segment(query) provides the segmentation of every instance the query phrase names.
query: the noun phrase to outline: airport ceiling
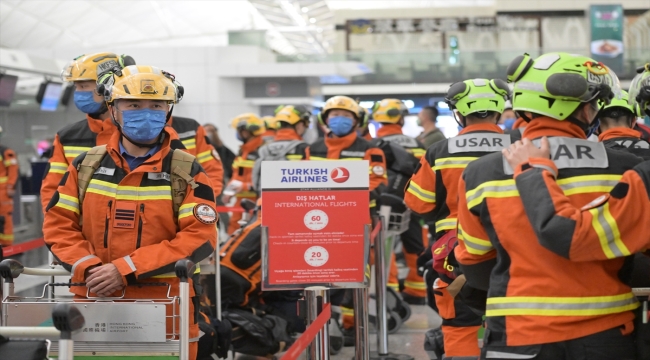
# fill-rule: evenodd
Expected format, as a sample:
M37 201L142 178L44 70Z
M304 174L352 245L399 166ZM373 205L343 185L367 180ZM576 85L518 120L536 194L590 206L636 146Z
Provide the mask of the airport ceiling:
M144 0L117 1L106 0L1 0L0 5L0 47L19 49L68 48L93 48L118 44L128 46L216 46L228 44L228 30L267 30L267 42L272 49L283 54L314 54L330 52L336 37L334 30L334 12L338 10L390 9L449 6L449 0L396 1L368 0L205 0L162 1ZM477 6L494 4L494 0L454 0L454 6Z

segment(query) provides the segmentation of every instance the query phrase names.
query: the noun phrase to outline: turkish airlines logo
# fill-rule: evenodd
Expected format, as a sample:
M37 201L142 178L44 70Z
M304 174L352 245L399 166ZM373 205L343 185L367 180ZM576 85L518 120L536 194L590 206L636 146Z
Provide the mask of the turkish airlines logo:
M331 177L334 182L338 183L342 183L348 180L349 176L350 176L349 172L346 168L340 167L336 167L331 173Z

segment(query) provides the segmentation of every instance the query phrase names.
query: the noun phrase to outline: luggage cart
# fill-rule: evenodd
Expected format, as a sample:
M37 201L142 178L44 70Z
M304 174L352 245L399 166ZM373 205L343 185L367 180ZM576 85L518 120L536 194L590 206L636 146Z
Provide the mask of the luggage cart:
M143 358L161 360L187 360L189 355L189 304L190 298L189 279L194 273L196 265L187 259L179 260L175 265L175 274L180 280L179 296L171 296L171 285L163 283L150 285L167 287L166 297L147 299L128 299L124 297L125 289L120 297L100 298L88 297L88 299L73 299L69 297L47 298L48 288L55 286L66 286L70 284L45 284L41 295L34 297L17 297L14 291L14 280L22 275L50 276L71 274L59 266L52 269L37 269L25 267L16 260L7 259L0 262L0 274L5 282L4 297L2 301L2 327L17 327L52 326L52 320L50 315L58 305L73 303L85 320L83 328L73 335L75 359L95 359L100 355L102 360L123 359L135 360ZM60 358L69 353L71 349L67 341L52 341L51 353ZM166 330L168 318L172 322L171 333ZM166 314L168 305L171 309L171 315Z

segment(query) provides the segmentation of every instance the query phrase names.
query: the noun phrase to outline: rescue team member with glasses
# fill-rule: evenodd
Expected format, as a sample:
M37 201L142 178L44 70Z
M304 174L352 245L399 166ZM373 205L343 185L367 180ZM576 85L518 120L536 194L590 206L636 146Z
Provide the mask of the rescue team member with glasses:
M167 287L125 286L145 283L167 283L171 285L171 296L177 296L179 280L172 274L176 261L187 258L197 263L212 253L216 242L216 224L215 198L208 178L195 157L170 147L173 131L165 124L171 115L170 105L179 102L183 88L173 80L173 76L154 67L132 65L97 86L104 91L110 114L117 128L105 147L96 147L76 158L68 168L59 187L46 209L44 225L44 239L49 249L72 275L71 283L86 283L86 286L72 286L71 290L78 299L85 299L87 291L100 297L119 296L125 291L125 298L167 299ZM199 331L196 315L190 321L190 359L196 358ZM190 314L194 314L199 296L191 286ZM172 332L171 319L167 324L167 334ZM171 315L172 308L168 306L167 315Z
M650 245L650 161L645 161L625 173L620 181L609 193L598 198L584 206L574 204L564 194L557 178L558 171L556 166L549 158L549 143L543 139L540 150L527 139L522 142L516 142L503 154L515 171L515 180L523 203L540 245L561 257L579 262L603 261L648 251ZM650 114L650 70L646 70L635 78L630 89L629 105L638 111L638 115ZM637 356L639 360L650 359L650 324L642 324L640 314L637 314L636 323ZM639 270L648 272L648 267Z
M47 207L70 163L78 156L95 146L106 144L114 132L115 128L102 95L96 92L98 78L102 73L117 72L125 66L134 65L135 61L129 56L115 54L106 52L82 55L74 59L64 67L61 76L63 81L72 82L74 87L74 102L76 107L86 115L86 119L65 127L57 132L53 144L53 154L49 161L47 171L42 183L41 192L41 201L43 209Z
M459 183L458 245L455 250L455 256L470 286L488 291L486 306L486 329L481 359L504 359L521 358L562 360L635 359L634 341L629 335L633 330L634 311L639 305L630 288L620 281L626 267L626 258L580 263L572 262L547 250L538 244L532 224L528 220L511 169L501 154L490 154L474 161L467 166ZM618 79L607 67L586 57L564 53L547 53L533 60L526 54L516 57L507 68L507 79L514 83L513 109L528 120L523 136L530 139L549 137L553 162L558 169L558 178L562 188L572 204L580 206L611 190L624 172L633 168L642 159L623 152L607 149L603 144L586 141L588 134L593 130L599 102L607 104L617 92Z
M400 99L384 99L374 104L372 115L373 119L382 125L377 131L376 138L404 149L408 159L394 159L393 162L404 163L416 163L425 153L424 145L417 140L401 133L405 121L404 116L408 114L408 109ZM412 214L408 230L399 236L403 246L405 260L409 271L404 283L404 288L401 295L408 304L424 305L426 301L426 286L422 277L418 272L417 260L420 253L424 252L423 232L419 216ZM388 161L388 187L389 191L403 198L405 185L414 168L407 169L408 176L405 172L399 172L395 170L396 166ZM391 264L389 279L397 277L397 267ZM383 148L386 156L390 159L389 150ZM397 157L394 152L392 158Z
M444 352L447 357L458 356L478 356L480 352L478 345L478 332L482 323L482 317L473 312L453 288L462 288L466 279L453 264L453 250L457 242L458 184L464 169L472 162L479 158L501 150L510 145L510 139L497 124L510 94L507 84L499 79L474 79L455 83L449 89L445 99L462 129L458 136L440 141L430 147L420 162L408 184L405 199L407 206L424 217L428 221L435 223L435 242L423 255L419 263L425 263L435 257L434 269L440 277L432 284L439 315L443 318L441 330L444 338ZM485 295L478 300L485 300ZM465 291L471 290L467 286Z
M254 192L252 177L254 164L258 157L257 151L264 143L262 136L265 131L264 121L254 114L250 113L244 113L232 119L231 126L237 130L237 139L243 143L240 148L238 155L233 163L233 175L231 179L223 193L223 202L228 204L234 195L237 199L234 206L239 207L241 200L246 198L255 201L258 195ZM230 222L227 230L228 234L232 234L241 226L237 223L242 217L242 213L234 212L230 217Z
M629 152L647 160L650 160L650 144L646 141L641 139L641 135L639 131L633 129L636 122L636 112L634 108L628 101L628 93L621 90L621 96L612 99L611 103L603 108L598 116L600 123L599 127L600 133L598 137L599 141L603 142L605 146L614 149ZM644 116L640 113L639 116Z
M13 198L15 194L15 186L19 176L19 169L17 156L13 150L5 146L0 145L0 246L9 246L13 244L14 237L13 234ZM0 126L0 138L3 134L3 130Z
M370 214L374 215L377 210L377 201L382 192L384 192L387 184L386 163L383 151L358 135L356 129L363 126L367 120L365 110L352 99L346 96L334 96L326 101L318 117L320 124L326 127L329 131L325 137L310 145L310 159L315 161L332 160L369 160L369 178ZM352 296L345 296L344 300L341 295L346 291L332 292L331 300L334 305L345 304L341 308L343 319L343 324L346 346L354 346L354 312L352 306Z

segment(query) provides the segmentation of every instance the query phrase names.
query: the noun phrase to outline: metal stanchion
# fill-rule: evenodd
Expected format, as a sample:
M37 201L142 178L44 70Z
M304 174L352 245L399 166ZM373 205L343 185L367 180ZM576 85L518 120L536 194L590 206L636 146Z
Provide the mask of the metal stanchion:
M374 360L414 360L412 356L404 354L394 354L389 352L388 347L388 328L387 323L388 317L386 299L386 290L389 267L388 265L392 250L392 237L388 235L391 212L391 207L382 205L379 211L381 222L381 230L380 234L375 241L375 280L376 290L377 342L377 351L373 351L368 358Z
M220 249L219 236L218 234L217 239L215 246L214 258L215 270L214 268L215 277L215 289L216 315L218 320L221 322L222 318L221 295L220 290L221 281L220 276ZM219 234L219 229L217 229L218 233Z
M189 280L192 276L196 268L195 264L189 260L184 259L178 261L175 265L175 272L180 281L179 283L180 311L180 336L179 341L180 345L179 354L179 360L189 360L189 332L190 320L189 307L190 295Z
M366 287L354 289L354 307L355 329L356 333L355 354L354 360L369 360L368 324L368 314L367 310L368 298L368 291Z
M322 309L323 305L329 301L328 289L326 287L318 286L305 288L305 294L307 322L310 324L315 321ZM307 349L308 360L329 360L329 329L326 324L318 333Z

